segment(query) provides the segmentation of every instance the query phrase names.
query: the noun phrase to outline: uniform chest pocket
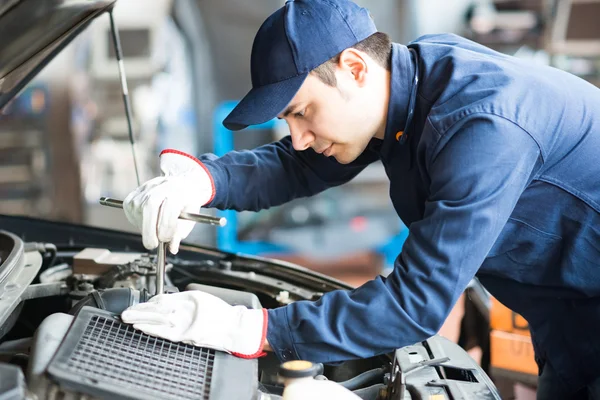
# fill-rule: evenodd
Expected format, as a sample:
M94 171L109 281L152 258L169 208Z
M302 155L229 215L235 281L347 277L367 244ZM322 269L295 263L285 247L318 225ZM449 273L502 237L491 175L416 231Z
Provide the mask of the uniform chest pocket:
M562 238L559 236L544 232L522 221L510 218L501 233L488 255L488 261L492 261L493 258L505 258L515 264L526 266L532 266L547 265L558 262L561 254Z

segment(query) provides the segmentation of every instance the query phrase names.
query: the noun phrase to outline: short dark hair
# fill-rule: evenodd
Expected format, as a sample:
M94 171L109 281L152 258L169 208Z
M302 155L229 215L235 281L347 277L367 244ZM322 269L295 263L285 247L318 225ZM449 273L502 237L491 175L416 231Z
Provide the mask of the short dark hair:
M386 34L382 32L377 32L351 47L367 54L388 71L391 69L391 49L392 43L390 37ZM339 63L340 53L312 70L321 81L329 86L336 87L337 83L334 71L335 71L335 66Z

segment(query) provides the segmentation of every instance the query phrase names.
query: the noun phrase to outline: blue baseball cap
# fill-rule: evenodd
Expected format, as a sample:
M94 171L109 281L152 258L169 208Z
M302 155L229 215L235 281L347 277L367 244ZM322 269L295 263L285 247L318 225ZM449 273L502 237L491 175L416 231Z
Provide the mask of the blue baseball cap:
M348 0L287 0L284 6L269 16L258 30L254 40L251 56L251 72L252 88L224 120L223 124L227 129L235 131L243 129L250 125L261 124L274 118L285 109L312 70L343 51L377 32L374 22L367 10Z

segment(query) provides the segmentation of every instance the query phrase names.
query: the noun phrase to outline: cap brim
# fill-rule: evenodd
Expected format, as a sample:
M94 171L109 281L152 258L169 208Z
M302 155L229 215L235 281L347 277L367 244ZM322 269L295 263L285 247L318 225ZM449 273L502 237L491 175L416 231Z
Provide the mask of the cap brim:
M230 113L223 121L223 125L228 129L234 131L240 130L252 125L262 124L274 118L283 111L290 102L304 82L309 73L305 73L286 80L256 88L251 89L247 94Z

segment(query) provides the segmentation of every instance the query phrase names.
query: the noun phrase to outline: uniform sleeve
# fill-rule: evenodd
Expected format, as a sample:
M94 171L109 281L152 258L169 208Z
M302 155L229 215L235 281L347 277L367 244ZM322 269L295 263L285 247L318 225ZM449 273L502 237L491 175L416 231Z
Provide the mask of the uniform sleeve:
M215 187L215 196L207 206L211 208L256 211L285 203L296 198L311 196L328 188L344 184L356 176L369 164L379 159L377 153L368 149L352 163L345 165L338 163L334 157L327 157L310 149L301 152L293 149L291 138L288 136L279 141L264 145L252 150L232 151L221 157L209 154L199 157L210 173Z
M456 301L480 267L500 233L523 191L533 177L541 162L540 151L535 141L523 130L509 121L494 116L482 115L459 122L439 140L429 162L430 194L426 202L423 218L409 226L409 234L397 259L392 273L386 277L378 277L353 290L329 292L316 302L303 301L269 310L268 341L281 360L298 358L327 363L374 356L427 339L437 333Z

